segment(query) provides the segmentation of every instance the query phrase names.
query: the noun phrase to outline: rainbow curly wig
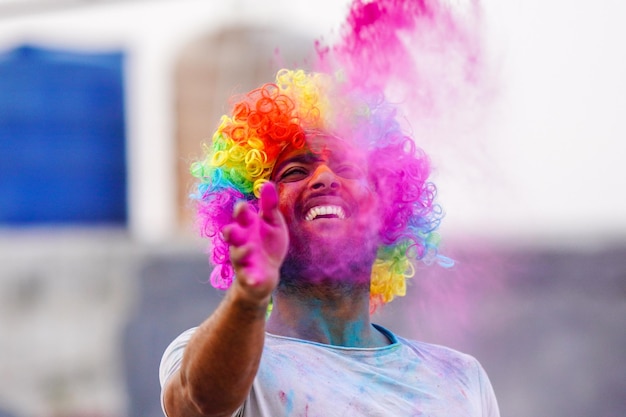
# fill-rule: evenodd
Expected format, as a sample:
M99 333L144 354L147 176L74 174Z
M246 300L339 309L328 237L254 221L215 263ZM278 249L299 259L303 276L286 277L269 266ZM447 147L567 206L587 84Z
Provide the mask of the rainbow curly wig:
M229 257L228 247L221 233L222 227L231 222L234 205L239 200L246 200L257 209L260 186L269 180L277 157L287 145L304 147L307 131L322 131L347 140L367 150L370 176L384 209L379 248L372 272L370 302L372 309L406 293L406 279L414 275L413 259L429 263L435 260L444 266L452 262L437 252L439 238L435 232L442 216L441 208L434 202L436 187L429 181L430 167L428 158L412 139L401 131L395 107L384 100L383 94L355 88L338 76L294 70L279 70L275 83L266 84L237 99L230 115L224 115L212 139L212 144L204 147L205 157L191 166L192 175L197 179L197 190L191 197L197 201L198 220L202 236L211 240L211 261L215 265L210 278L211 285L219 289L226 289L231 285L234 273Z

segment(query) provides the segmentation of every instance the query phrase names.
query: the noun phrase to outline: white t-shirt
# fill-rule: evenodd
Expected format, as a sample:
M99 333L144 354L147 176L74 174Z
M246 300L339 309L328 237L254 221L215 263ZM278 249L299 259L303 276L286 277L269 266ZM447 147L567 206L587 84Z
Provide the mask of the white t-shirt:
M444 417L499 417L497 402L487 375L477 360L470 356L445 347L400 338L380 326L375 326L392 341L390 345L378 348L353 348L333 346L297 339L267 334L259 370L247 399L242 407L233 416L244 417L345 417L403 416ZM170 376L178 370L185 347L195 329L190 329L174 340L164 353L159 372L162 389Z

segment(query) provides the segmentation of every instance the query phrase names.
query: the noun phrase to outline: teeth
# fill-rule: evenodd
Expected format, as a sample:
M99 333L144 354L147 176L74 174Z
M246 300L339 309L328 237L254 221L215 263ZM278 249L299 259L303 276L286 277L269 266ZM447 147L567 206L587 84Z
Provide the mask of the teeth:
M319 216L328 215L334 215L341 219L345 219L345 213L342 207L338 206L317 206L312 208L311 208L305 217L305 221L311 221Z

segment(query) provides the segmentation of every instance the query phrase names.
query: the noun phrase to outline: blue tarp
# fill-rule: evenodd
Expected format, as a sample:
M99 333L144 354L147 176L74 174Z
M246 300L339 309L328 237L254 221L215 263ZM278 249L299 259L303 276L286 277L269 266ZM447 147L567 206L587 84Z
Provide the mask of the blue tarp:
M123 52L101 53L82 53L23 46L0 55L0 224L11 226L30 224L126 224L127 216L125 130L123 67Z

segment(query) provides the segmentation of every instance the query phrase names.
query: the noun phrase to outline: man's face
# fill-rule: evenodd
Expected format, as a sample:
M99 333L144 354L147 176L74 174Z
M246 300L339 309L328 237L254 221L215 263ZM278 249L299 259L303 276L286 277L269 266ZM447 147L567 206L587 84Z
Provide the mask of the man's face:
M366 156L363 152L336 138L320 135L307 138L307 144L303 149L286 148L278 158L271 179L277 184L279 196L279 207L286 220L290 235L290 248L287 261L299 262L298 269L310 264L336 266L337 262L347 264L348 268L370 268L378 245L379 218L377 197L368 179ZM331 276L334 271L327 271Z

